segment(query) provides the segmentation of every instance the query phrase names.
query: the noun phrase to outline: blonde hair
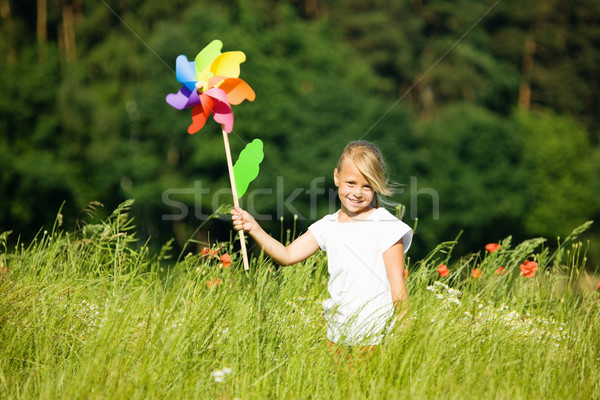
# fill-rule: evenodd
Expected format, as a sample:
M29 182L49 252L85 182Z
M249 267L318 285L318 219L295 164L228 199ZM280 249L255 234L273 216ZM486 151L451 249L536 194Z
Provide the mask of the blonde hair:
M381 207L381 202L380 195L390 196L393 192L392 186L388 179L382 154L378 147L373 143L362 140L351 142L346 146L341 155L336 170L341 171L342 162L347 158L351 160L356 166L359 171L364 175L369 183L375 191L372 204L375 207Z

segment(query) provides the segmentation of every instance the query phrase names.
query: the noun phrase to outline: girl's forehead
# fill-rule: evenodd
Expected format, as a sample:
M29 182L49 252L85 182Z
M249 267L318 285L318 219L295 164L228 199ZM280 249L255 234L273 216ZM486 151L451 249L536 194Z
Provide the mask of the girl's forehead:
M358 168L352 159L348 157L345 157L340 164L340 170L345 172L356 171L360 172Z
M367 178L365 176L356 165L350 158L345 158L340 165L340 167L338 171L339 174L343 174L347 176L352 176L361 177L365 179L366 180Z

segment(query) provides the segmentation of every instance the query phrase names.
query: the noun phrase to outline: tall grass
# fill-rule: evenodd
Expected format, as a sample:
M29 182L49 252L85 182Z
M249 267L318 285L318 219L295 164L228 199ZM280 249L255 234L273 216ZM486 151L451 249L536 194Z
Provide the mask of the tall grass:
M129 204L123 204L108 220L71 234L57 229L41 233L32 243L7 250L5 236L0 236L4 249L0 255L2 274L0 282L0 397L4 398L217 399L313 398L326 399L442 398L587 399L600 398L600 299L598 291L578 289L576 284L585 270L585 249L576 236L587 227L583 225L551 253L540 238L512 246L509 238L501 242L502 249L493 253L483 252L452 261L451 252L454 242L443 243L426 258L409 264L410 309L406 317L375 351L362 356L356 349L330 349L320 303L326 296L327 273L325 256L319 254L294 267L278 269L262 255L251 258L251 273L244 273L230 243L207 245L221 254L228 252L234 258L231 267L224 268L216 255L190 255L179 261L168 261L168 244L156 256L136 244L127 210ZM519 265L526 259L536 260L541 268L530 280L521 275ZM439 263L447 263L452 274L442 279L436 271ZM507 275L495 275L498 266L504 266ZM479 279L471 275L476 267L483 273Z

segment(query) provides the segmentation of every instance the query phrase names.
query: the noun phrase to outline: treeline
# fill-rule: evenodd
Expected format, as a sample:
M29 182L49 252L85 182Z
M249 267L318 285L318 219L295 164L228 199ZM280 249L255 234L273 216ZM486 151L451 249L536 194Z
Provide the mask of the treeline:
M589 0L567 3L556 0L517 1L338 1L190 1L129 0L86 2L79 0L39 0L35 3L1 0L0 79L0 231L11 230L30 238L42 225L52 224L60 208L65 225L72 226L85 220L88 203L99 200L109 211L126 198L134 198L140 240L151 238L159 244L174 236L180 245L219 204L232 202L222 190L229 186L223 146L218 127L212 122L194 136L186 133L191 113L172 109L164 101L165 95L179 90L174 74L176 56L184 54L191 58L215 37L223 41L224 51L243 50L247 56L241 75L257 93L256 101L234 107L236 123L230 140L235 157L251 139L260 138L265 144L265 160L243 203L270 220L264 222L276 237L293 226L293 214L298 214L297 231L331 209L332 170L346 142L361 138L375 142L383 149L399 193L389 200L406 205L405 221L419 217L414 253L416 257L463 231L460 243L464 252L480 249L482 244L513 235L515 240L533 236L564 236L581 223L600 216L600 121L600 3ZM230 222L214 219L204 226L198 239L229 239ZM600 261L598 228L589 235L597 240L589 255Z

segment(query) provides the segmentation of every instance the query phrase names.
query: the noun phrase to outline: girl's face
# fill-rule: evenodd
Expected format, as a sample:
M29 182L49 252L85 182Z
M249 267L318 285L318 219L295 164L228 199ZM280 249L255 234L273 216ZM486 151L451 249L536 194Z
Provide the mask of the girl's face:
M371 204L374 194L374 190L366 178L358 169L351 159L344 158L339 171L336 167L334 171L334 180L335 184L338 188L338 193L341 203L341 211L351 217L355 217L372 209Z

